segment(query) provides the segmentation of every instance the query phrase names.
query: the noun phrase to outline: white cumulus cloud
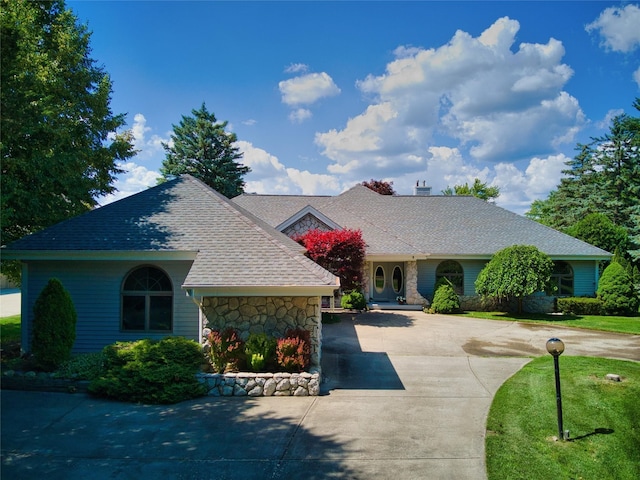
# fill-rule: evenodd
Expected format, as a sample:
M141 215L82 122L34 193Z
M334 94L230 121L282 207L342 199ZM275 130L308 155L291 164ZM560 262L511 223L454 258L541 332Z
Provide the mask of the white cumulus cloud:
M594 31L598 32L602 38L601 45L610 50L625 53L631 52L640 46L640 8L638 5L630 4L622 8L616 7L610 7L604 10L596 20L585 27L586 31L590 33Z
M324 72L319 73L310 73L279 82L279 89L281 93L283 103L291 106L312 104L323 98L338 95L340 90L329 75Z
M100 205L105 205L139 192L156 185L158 180L161 176L159 172L147 168L132 161L119 164L119 167L126 172L118 176L114 184L117 191L98 200Z
M497 20L477 37L460 30L445 44L432 48L401 46L394 51L395 56L381 75L369 75L355 84L371 101L363 112L349 119L344 127L316 133L315 140L323 155L330 159L328 172L339 176L344 184L371 178L386 178L393 181L396 191L410 193L416 181L426 181L437 194L447 187L472 182L476 178L501 188L502 195L496 202L524 213L532 201L555 187L559 180L565 157L560 152L574 143L578 133L588 122L577 100L563 89L574 73L571 67L562 61L566 51L561 41L551 38L545 43L515 43L521 25L515 20L505 17Z
M138 112L134 117L132 131L134 138L134 148L138 151L137 158L144 160L155 158L164 157L164 150L161 143L167 143L169 140L169 133L164 138L156 134L149 136L148 134L152 129L146 125L147 121L144 115Z
M260 148L246 141L238 141L237 145L243 154L243 164L250 167L251 171L245 178L246 184L245 191L250 193L293 194L313 195L318 194L337 194L342 190L342 186L336 177L331 175L313 173L293 168L286 168L277 157Z

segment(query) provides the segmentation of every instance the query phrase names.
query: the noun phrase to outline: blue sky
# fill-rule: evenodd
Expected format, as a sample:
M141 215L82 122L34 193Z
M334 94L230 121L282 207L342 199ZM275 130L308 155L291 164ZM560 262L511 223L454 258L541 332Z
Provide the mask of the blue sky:
M640 7L638 2L571 1L567 2L270 2L70 1L66 3L92 32L92 56L113 79L112 111L127 114L127 128L133 129L139 154L123 167L128 171L117 180L118 194L101 200L102 204L154 185L165 153L160 142L168 142L173 125L203 103L237 135L244 163L253 169L245 178L248 192L288 194L337 194L366 179L392 180L398 194L411 194L416 181L426 181L436 195L448 186L470 182L476 177L502 190L497 205L523 214L535 199L544 198L558 184L565 161L574 156L575 144L606 133L610 116L624 112L637 116L631 104L640 94Z

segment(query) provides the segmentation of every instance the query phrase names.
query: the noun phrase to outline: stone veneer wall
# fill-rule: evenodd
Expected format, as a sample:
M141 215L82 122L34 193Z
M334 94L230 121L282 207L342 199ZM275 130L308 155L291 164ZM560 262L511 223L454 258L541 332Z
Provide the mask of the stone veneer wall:
M330 227L311 214L308 213L295 223L283 230L283 233L290 237L303 234L310 230L317 229L317 230L328 231L333 230Z
M405 264L405 293L406 303L410 305L417 305L428 306L430 302L420 294L417 289L418 281L418 272L417 261L407 261Z
M201 307L204 316L202 337L206 339L211 329L221 330L228 327L233 327L238 331L242 339L246 340L251 333L263 333L277 337L283 337L288 329L302 328L310 331L311 343L311 356L310 363L311 367L319 368L320 362L321 320L320 297L203 297Z

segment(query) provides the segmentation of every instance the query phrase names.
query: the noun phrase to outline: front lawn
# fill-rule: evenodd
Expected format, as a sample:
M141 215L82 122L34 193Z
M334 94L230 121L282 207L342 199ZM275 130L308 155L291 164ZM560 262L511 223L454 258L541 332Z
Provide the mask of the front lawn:
M20 341L21 335L21 315L14 315L0 318L0 340L2 343L9 342L13 342Z
M527 313L523 314L518 314L499 312L468 311L457 315L486 319L508 321L531 322L538 323L551 324L556 326L571 327L595 330L614 332L630 334L640 334L640 316L631 317L619 316L564 315L538 314Z
M640 363L588 357L560 357L560 366L564 430L570 430L570 441L555 441L558 434L553 360L550 355L532 361L501 386L493 401L487 421L486 452L487 473L489 480L508 479L630 479L640 478L640 381ZM609 372L622 376L622 382L613 382L604 378Z

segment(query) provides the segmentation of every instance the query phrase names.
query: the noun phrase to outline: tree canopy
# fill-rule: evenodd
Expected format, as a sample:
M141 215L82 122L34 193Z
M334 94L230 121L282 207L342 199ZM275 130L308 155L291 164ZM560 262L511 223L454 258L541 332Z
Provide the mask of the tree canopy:
M508 300L515 297L518 301L518 312L522 313L522 298L547 289L554 266L553 262L548 255L538 250L535 246L515 245L503 249L495 253L490 261L481 271L476 279L475 286L477 293L483 296L496 298L500 300Z
M452 188L448 186L442 193L444 195L471 195L484 200L487 201L493 200L499 197L500 193L499 187L495 186L489 186L486 182L482 182L479 178L476 178L471 186L467 183L463 185L456 185Z
M0 145L1 171L1 207L2 245L93 208L100 196L114 192L114 177L122 171L118 163L134 155L131 131L117 132L126 122L123 114L114 115L110 108L112 84L108 75L90 56L90 33L85 26L80 24L62 0L48 1L2 0L0 12L1 41L0 98L1 106L0 127L2 134Z
M250 172L250 168L238 162L243 155L234 144L237 140L236 134L224 131L228 122L218 122L213 112L209 112L203 102L199 110L192 110L192 116L183 116L179 125L173 125L173 132L170 143L162 143L167 155L160 170L164 179L170 178L183 174L190 174L199 179L220 193L230 198L243 194L245 183L242 177Z
M330 231L312 230L293 238L307 249L307 256L324 268L340 278L342 291L359 290L362 286L363 271L366 246L360 230L343 229Z
M565 233L612 253L618 250L626 251L628 248L629 240L627 230L623 227L615 225L607 216L601 213L591 213L586 216L571 226L565 229Z
M372 179L369 181L363 181L362 185L382 195L395 195L396 193L393 187L393 182L388 182L381 180L376 180Z
M629 250L636 258L640 257L640 118L622 114L613 118L608 133L600 137L592 138L590 143L577 145L577 155L566 163L568 168L563 171L564 176L555 190L544 200L535 200L526 216L554 228L562 230L571 227L591 213L599 213L605 215L616 226L625 228L631 242ZM640 99L636 99L633 105L640 112Z

